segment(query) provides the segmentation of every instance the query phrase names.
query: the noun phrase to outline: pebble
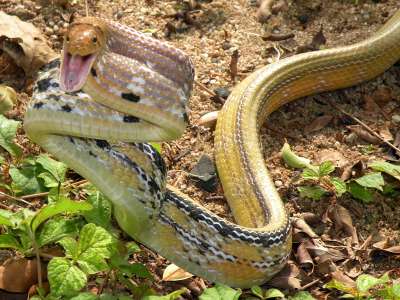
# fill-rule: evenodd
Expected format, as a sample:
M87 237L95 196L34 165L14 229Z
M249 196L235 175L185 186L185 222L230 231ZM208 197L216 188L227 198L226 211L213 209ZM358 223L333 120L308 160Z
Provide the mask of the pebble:
M56 40L54 39L58 39L58 36L54 34L50 36L50 38Z
M393 115L392 118L392 122L398 124L400 124L400 115Z
M54 25L53 28L54 32L58 32L60 28L58 27L60 26Z
M279 180L275 180L277 181L274 181L275 186L277 187L281 187L283 184L283 182Z
M45 30L46 34L50 35L54 33L53 29L49 27L46 27Z
M52 27L56 24L52 21L49 21L48 24L51 28Z
M192 170L190 175L195 184L200 188L206 191L211 192L215 191L218 184L218 180L215 166L213 161L209 155L203 154L200 159Z

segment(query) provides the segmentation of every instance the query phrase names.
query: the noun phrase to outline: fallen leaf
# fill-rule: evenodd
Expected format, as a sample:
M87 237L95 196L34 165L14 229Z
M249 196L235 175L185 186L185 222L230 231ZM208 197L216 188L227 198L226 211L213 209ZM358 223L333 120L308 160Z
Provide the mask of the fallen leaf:
M209 112L201 116L199 120L198 125L206 127L211 129L215 127L217 120L219 111L211 111L213 112Z
M386 141L391 141L393 140L393 136L389 129L390 123L391 122L385 122L385 125L381 128L379 130L379 135Z
M373 244L373 248L386 252L386 253L395 254L397 255L400 254L400 245L397 245L393 246L389 243L387 239L380 241Z
M17 100L17 95L14 89L8 86L6 86L0 85L0 114L2 114L6 112L11 109L16 104Z
M341 168L348 164L349 162L343 155L341 152L335 150L327 149L323 149L325 150L318 151L315 156L315 160L317 164L321 164L326 161L330 161L337 167Z
M32 76L42 66L57 57L57 55L47 44L45 38L40 31L40 30L30 23L22 21L17 16L11 16L3 12L0 12L0 49L4 51L13 58L16 64L24 70L26 76Z
M300 218L296 218L294 222L293 221L293 226L305 233L310 237L313 238L317 238L318 236L304 220Z
M0 288L10 292L21 293L27 292L31 286L38 282L37 271L37 263L36 259L30 260L23 258L11 258L6 261L0 267ZM43 279L45 279L46 272L44 267L42 266ZM18 276L15 275L18 274Z
M350 125L346 127L353 132L360 138L367 142L374 144L380 144L381 142L382 141L375 136L370 133L366 130L360 125Z
M340 205L337 204L332 207L330 211L331 219L332 219L335 226L335 230L337 231L342 230L346 233L352 237L352 241L353 243L358 245L358 242L359 243L357 234L356 229L353 225L351 216L348 210L344 207Z
M325 127L332 121L333 117L330 115L325 115L318 117L312 121L309 125L305 126L304 131L306 134L317 131Z
M267 283L272 286L281 289L299 289L301 286L300 280L296 277L301 273L299 269L296 265L292 263L288 263L281 272L280 272L273 278Z
M193 276L191 273L187 272L174 264L171 264L167 266L163 273L162 280L165 281L179 281L187 279L193 277Z
M296 256L298 261L302 267L307 269L308 270L308 275L312 274L313 272L314 267L314 263L312 258L308 251L305 243L300 243L296 251Z

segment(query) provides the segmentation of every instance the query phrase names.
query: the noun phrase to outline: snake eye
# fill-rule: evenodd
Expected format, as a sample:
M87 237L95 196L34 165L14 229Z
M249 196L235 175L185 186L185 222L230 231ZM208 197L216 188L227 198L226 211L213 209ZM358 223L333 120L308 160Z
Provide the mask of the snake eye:
M93 43L97 43L97 37L93 37L92 40Z

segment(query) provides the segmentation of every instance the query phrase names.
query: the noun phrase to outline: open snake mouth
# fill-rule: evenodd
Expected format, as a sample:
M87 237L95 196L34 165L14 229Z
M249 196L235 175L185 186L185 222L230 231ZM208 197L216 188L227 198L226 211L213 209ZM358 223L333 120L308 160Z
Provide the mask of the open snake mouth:
M96 54L91 54L84 56L77 55L72 55L66 51L64 51L62 63L60 73L60 84L62 89L67 92L73 92L81 89L85 83L90 70L93 63L96 57Z

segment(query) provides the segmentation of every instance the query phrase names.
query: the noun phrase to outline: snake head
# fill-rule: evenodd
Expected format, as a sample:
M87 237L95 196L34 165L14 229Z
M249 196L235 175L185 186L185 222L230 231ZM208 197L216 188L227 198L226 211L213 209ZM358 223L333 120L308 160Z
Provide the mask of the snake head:
M83 18L70 25L65 35L64 42L60 75L61 88L68 92L76 91L81 89L85 83L90 70L98 55L104 47L106 42L105 29L96 19L90 18Z

